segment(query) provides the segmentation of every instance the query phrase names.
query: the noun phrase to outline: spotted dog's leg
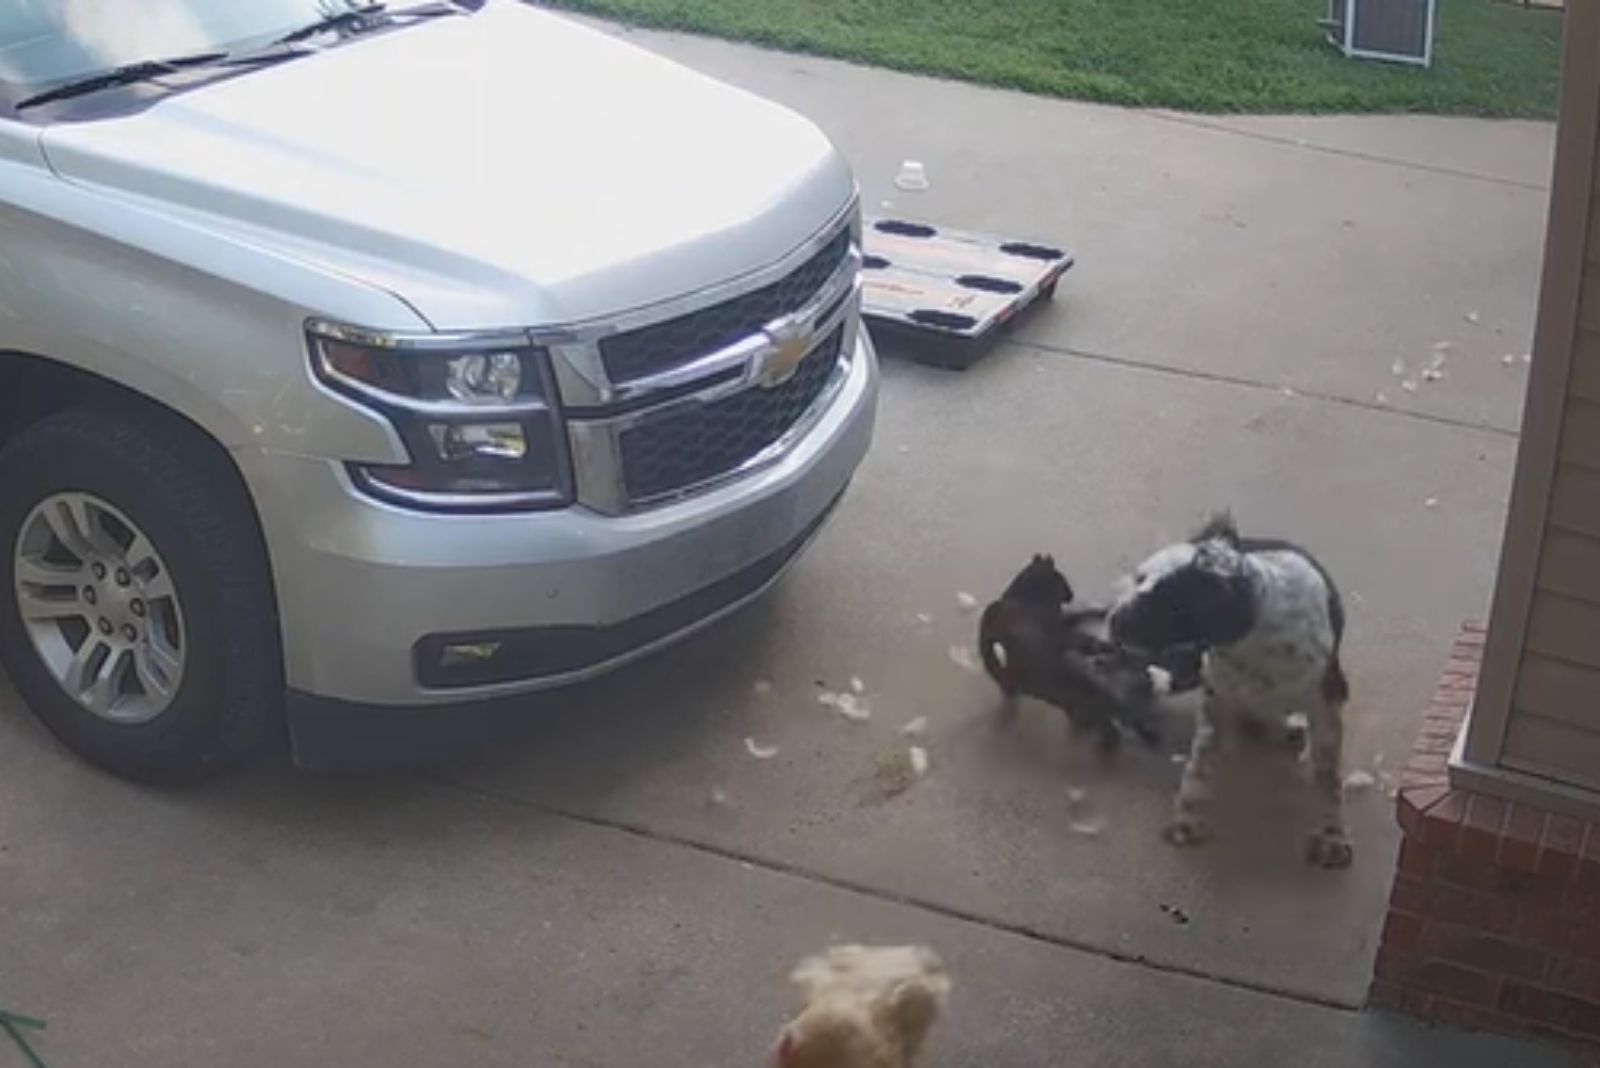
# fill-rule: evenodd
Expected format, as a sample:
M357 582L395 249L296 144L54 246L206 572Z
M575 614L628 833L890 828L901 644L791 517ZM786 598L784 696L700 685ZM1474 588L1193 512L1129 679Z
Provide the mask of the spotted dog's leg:
M1174 808L1173 818L1166 832L1167 841L1177 845L1194 845L1208 840L1213 834L1207 815L1219 761L1224 712L1215 694L1208 689L1204 702L1199 712L1189 757L1184 769Z
M1283 742L1290 753L1298 759L1303 759L1309 738L1309 719L1301 713L1292 712L1284 719Z
M1343 701L1324 698L1316 702L1309 721L1311 763L1314 785L1318 795L1319 821L1308 842L1308 861L1323 868L1344 868L1352 862L1353 851L1346 835L1343 813L1343 796L1341 772L1343 729Z

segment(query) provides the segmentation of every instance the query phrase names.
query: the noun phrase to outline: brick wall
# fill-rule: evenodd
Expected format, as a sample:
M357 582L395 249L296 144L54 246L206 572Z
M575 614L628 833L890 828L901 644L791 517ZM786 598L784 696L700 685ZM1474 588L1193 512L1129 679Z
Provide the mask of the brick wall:
M1452 787L1447 770L1448 755L1474 695L1483 645L1483 628L1468 624L1460 633L1402 777L1396 803L1403 839L1371 990L1371 1002L1459 1026L1533 1035L1600 1047L1600 824Z

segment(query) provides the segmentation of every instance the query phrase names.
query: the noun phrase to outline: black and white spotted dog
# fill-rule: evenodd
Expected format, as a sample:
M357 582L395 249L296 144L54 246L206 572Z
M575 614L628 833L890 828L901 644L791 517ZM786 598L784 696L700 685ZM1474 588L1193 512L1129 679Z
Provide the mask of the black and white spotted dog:
M1321 805L1319 822L1309 841L1309 860L1324 867L1346 867L1353 856L1344 827L1340 769L1343 731L1342 714L1350 690L1339 660L1345 617L1339 592L1325 569L1305 550L1288 542L1241 537L1230 515L1216 517L1189 541L1169 546L1146 560L1111 610L1110 627L1115 641L1151 651L1198 643L1208 650L1204 670L1205 698L1168 833L1169 840L1182 845L1202 841L1211 835L1206 814L1223 734L1276 734L1294 741L1292 721L1304 716L1313 774Z

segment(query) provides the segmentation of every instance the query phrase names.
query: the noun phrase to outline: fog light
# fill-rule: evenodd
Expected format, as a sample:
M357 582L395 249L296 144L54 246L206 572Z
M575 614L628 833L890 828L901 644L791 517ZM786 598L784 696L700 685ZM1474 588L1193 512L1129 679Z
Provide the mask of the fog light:
M471 664L480 664L494 658L502 648L502 642L492 641L491 642L469 643L444 645L439 655L439 666L445 669L456 668Z
M509 461L519 461L526 457L528 450L526 438L521 424L512 422L472 424L433 424L428 428L438 455L444 461L457 462L478 459Z

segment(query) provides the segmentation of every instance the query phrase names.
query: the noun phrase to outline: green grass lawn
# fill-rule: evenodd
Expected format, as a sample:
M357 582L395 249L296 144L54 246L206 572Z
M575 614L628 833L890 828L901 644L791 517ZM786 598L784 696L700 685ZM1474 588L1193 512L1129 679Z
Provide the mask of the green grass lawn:
M1327 10L1323 0L554 0L555 5L649 26L694 31L885 66L1088 100L1213 112L1427 112L1503 116L1554 117L1559 64L1560 13L1489 0L1441 0L1434 68L1430 72L1343 58L1324 42L1315 21Z

